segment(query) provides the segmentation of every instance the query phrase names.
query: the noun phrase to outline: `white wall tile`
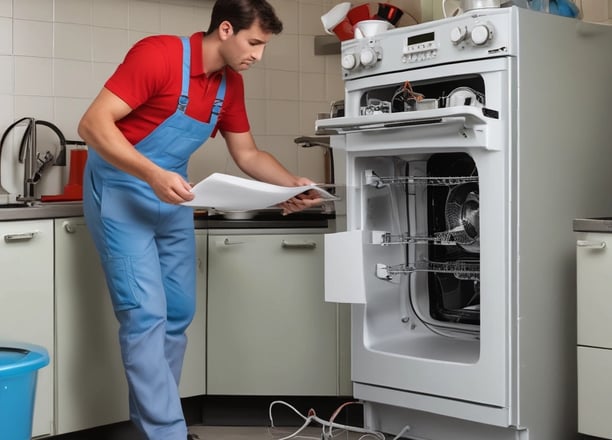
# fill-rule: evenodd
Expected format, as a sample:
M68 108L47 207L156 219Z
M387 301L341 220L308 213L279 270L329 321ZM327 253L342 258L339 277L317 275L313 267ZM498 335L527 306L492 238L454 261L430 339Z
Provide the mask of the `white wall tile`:
M188 166L188 176L190 182L196 183L215 172L228 173L228 164L233 162L227 150L223 137L219 132L215 138L211 138L191 156Z
M92 87L92 79L93 75L92 68L92 63L85 61L80 61L56 59L54 62L54 81L53 94L57 97L82 98L92 98L94 94Z
M14 88L13 75L14 70L13 57L6 55L0 55L0 95L11 94L14 92Z
M326 57L314 54L314 36L307 35L309 36L299 35L299 72L307 72L324 73L326 67L325 58Z
M0 0L0 17L12 17L13 13L12 0Z
M53 122L54 118L53 105L53 98L48 96L47 97L39 96L27 96L17 95L15 98L15 119L23 117L33 117L37 119L41 119Z
M95 90L95 95L97 95L104 85L108 79L114 72L119 64L116 63L93 63L93 80L92 89Z
M264 55L266 68L271 69L285 70L290 71L297 72L299 67L299 52L298 35L285 35L281 34L281 36L275 37L267 44Z
M327 11L319 4L301 3L299 5L299 33L303 35L320 35L324 33L323 26L321 22L321 16Z
M64 23L72 23L90 25L92 22L92 0L55 0L55 22Z
M268 136L262 137L261 141L258 145L259 148L270 153L283 165L290 171L296 175L298 171L298 162L297 145L293 142L294 136L290 135L282 136L274 136L270 135Z
M316 73L300 73L300 92L299 99L302 101L324 101L327 99L326 88L326 77L324 74Z
M244 83L245 95L246 99L264 99L267 97L266 88L266 70L259 68L252 68L242 73Z
M124 58L130 46L128 42L128 31L126 30L95 27L93 29L93 59L95 62L120 63Z
M80 140L77 131L78 123L84 113L91 103L91 99L68 98L58 97L54 99L54 120L56 124L62 131L67 139L76 140Z
M306 135L314 134L315 130L315 123L318 113L330 113L331 102L327 101L315 102L310 102L302 101L300 104L300 132Z
M14 54L26 56L51 57L53 48L53 24L50 22L24 20L14 20L13 25L13 38Z
M296 72L290 72L267 69L266 82L267 98L274 100L290 100L297 101L299 98L299 74Z
M0 94L0 129L4 130L15 120L14 113L14 97L12 94L8 95L4 95Z
M52 96L52 58L47 58L27 57L17 56L14 58L15 68L15 95L21 95Z
M314 147L306 148L298 147L297 153L298 155L297 161L298 167L297 171L298 175L305 176L318 183L325 183L324 150L322 147Z
M290 136L295 135L299 132L299 103L296 101L287 101L273 100L269 99L267 102L266 130L269 135L286 135Z
M271 0L270 3L274 8L277 15L283 24L283 33L280 35L294 34L298 34L299 30L298 21L298 1L278 0Z
M14 18L28 20L53 21L53 1L49 0L14 0L13 10Z
M0 54L5 55L13 55L13 24L11 18L6 18L0 17Z
M266 135L266 100L251 100L247 99L245 103L246 105L247 113L251 130L254 135Z
M58 58L87 61L92 61L92 41L91 26L79 24L59 23L55 23L54 28L54 57Z
M189 36L195 32L204 30L202 21L201 21L199 16L195 14L195 8L186 6L168 5L161 4L161 21L160 32L164 34L179 35Z
M130 29L151 32L161 32L161 18L160 5L156 3L135 0L131 0L129 4L129 25Z
M128 0L92 0L92 23L96 26L110 27L124 29L128 29L129 5Z

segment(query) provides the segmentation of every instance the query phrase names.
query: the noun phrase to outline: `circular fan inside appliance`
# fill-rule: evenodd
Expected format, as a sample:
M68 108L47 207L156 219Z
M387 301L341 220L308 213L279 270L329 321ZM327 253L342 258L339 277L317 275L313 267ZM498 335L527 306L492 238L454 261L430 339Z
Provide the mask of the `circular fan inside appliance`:
M453 238L461 248L469 252L476 253L480 251L479 230L479 192L477 183L465 183L456 186L449 191L445 207L445 211L447 227Z

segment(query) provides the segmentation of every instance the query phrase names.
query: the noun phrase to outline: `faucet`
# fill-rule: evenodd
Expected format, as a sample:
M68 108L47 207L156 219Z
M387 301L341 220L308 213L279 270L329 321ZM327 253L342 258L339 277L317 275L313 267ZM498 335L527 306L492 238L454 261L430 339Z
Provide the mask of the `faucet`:
M24 164L23 187L23 194L17 196L16 200L28 204L36 201L35 190L35 186L40 180L44 171L53 161L55 157L50 151L46 151L42 156L38 151L37 133L36 126L41 125L50 128L59 138L61 150L55 163L57 165L65 165L65 153L67 141L61 131L52 123L30 117L24 117L11 124L3 134L0 140L0 158L2 153L2 148L9 133L17 126L25 122L27 124L23 135L19 145L19 150L18 159L19 163Z
M333 152L331 148L330 140L330 136L317 136L313 137L305 136L294 138L294 142L304 148L317 147L323 147L326 151L327 165L329 168L329 181L325 183L335 184L335 172L334 165ZM335 188L333 187L329 189L330 194L335 194Z

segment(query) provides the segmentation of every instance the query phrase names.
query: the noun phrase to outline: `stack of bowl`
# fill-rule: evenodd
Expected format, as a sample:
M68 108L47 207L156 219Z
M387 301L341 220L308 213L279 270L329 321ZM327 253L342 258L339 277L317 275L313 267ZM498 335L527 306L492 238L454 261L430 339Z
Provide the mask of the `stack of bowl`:
M399 21L404 13L400 8L388 3L384 3L368 2L352 6L350 2L344 2L338 4L325 14L321 18L324 29L328 34L335 35L342 41L358 37L368 36L373 32L377 33L394 27Z

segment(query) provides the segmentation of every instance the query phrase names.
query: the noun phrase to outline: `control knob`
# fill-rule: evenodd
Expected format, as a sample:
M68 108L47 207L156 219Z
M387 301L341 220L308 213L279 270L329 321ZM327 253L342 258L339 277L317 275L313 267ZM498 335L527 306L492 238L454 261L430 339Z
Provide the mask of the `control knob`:
M467 31L466 27L457 26L451 30L450 36L451 42L455 45L459 44L459 43L465 39L467 35Z
M493 31L488 25L484 24L479 24L472 29L470 33L470 38L474 45L479 46L485 45L489 41L493 38Z
M359 56L361 64L366 67L370 67L374 65L378 60L378 54L373 48L369 47L364 47L360 52L360 56Z
M356 54L352 53L348 53L344 55L343 54L341 61L341 65L344 69L349 70L355 69L358 65L359 61Z

